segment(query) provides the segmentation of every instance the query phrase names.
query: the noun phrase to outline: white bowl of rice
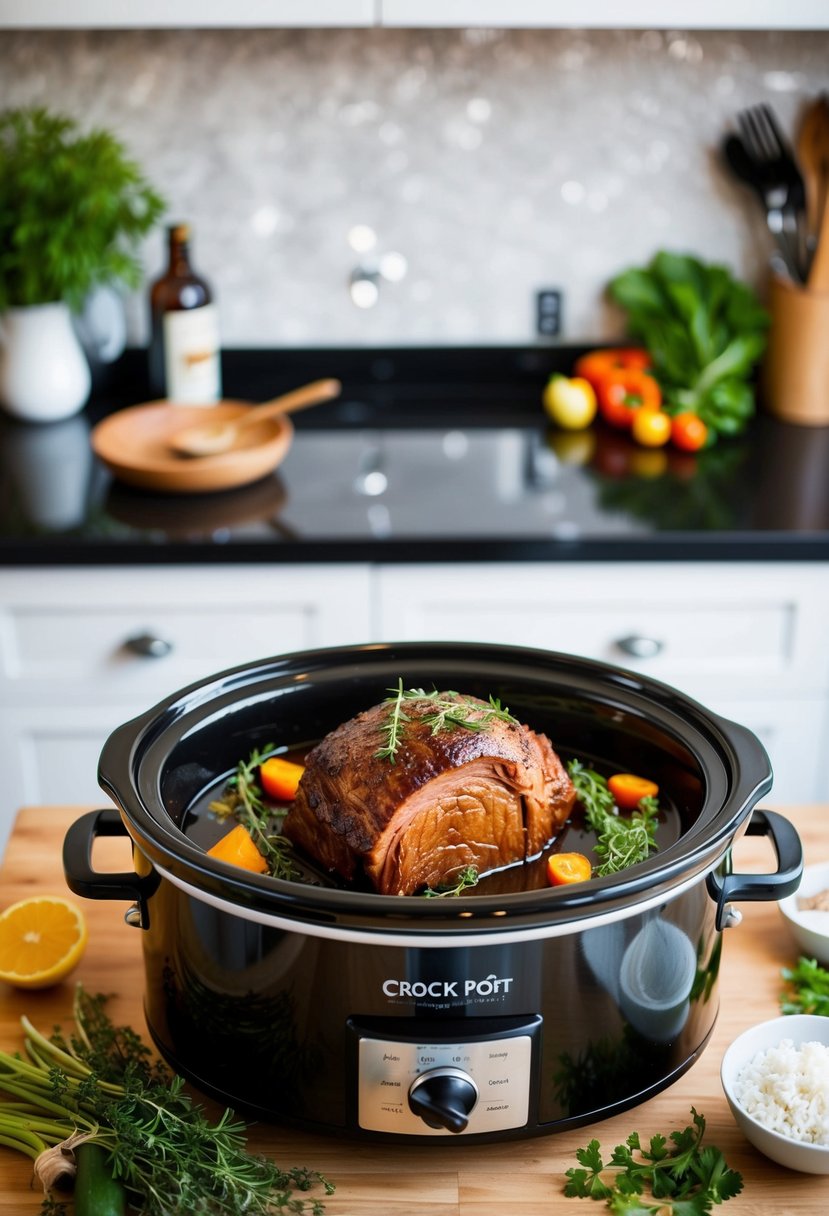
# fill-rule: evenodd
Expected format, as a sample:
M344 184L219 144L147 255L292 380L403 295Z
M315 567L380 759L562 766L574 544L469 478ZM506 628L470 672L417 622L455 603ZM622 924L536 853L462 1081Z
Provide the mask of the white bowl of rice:
M738 1037L725 1052L721 1068L722 1085L734 1117L747 1139L763 1154L777 1163L797 1171L816 1174L829 1174L829 1018L816 1015L791 1015L777 1018L754 1027Z

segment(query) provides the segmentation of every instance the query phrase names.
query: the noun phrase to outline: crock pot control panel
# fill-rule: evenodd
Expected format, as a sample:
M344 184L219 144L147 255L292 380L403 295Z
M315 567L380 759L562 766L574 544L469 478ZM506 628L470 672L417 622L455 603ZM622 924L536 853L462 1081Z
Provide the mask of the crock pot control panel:
M357 1125L364 1131L419 1136L476 1135L526 1126L535 1092L536 1059L542 1018L535 1016L524 1019L481 1019L435 1023L410 1019L350 1021L351 1051L357 1056L349 1073L355 1080Z

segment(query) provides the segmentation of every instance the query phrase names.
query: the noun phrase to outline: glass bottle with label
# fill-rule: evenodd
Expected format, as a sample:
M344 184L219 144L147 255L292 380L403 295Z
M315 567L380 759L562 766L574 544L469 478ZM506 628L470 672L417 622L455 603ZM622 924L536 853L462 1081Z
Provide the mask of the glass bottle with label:
M168 229L169 251L168 266L164 274L152 284L150 292L151 332L149 367L151 389L154 395L179 403L211 405L221 396L220 350L218 312L209 284L191 267L189 247L190 230L187 224L177 224Z

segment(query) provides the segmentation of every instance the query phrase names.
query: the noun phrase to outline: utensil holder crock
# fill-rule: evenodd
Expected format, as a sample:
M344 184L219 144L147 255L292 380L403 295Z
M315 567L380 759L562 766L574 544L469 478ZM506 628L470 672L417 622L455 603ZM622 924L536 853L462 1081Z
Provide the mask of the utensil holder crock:
M813 292L774 275L771 281L769 303L771 323L762 376L764 406L767 411L783 421L808 426L829 426L829 293Z

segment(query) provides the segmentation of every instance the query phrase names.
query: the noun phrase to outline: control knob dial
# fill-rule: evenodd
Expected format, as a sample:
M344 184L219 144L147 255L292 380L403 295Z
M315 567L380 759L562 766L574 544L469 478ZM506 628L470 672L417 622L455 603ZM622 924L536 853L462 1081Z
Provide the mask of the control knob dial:
M477 1086L469 1074L460 1069L448 1066L431 1069L419 1075L411 1085L408 1096L410 1109L432 1128L443 1128L454 1133L460 1133L467 1127L470 1115L478 1100L479 1094Z

